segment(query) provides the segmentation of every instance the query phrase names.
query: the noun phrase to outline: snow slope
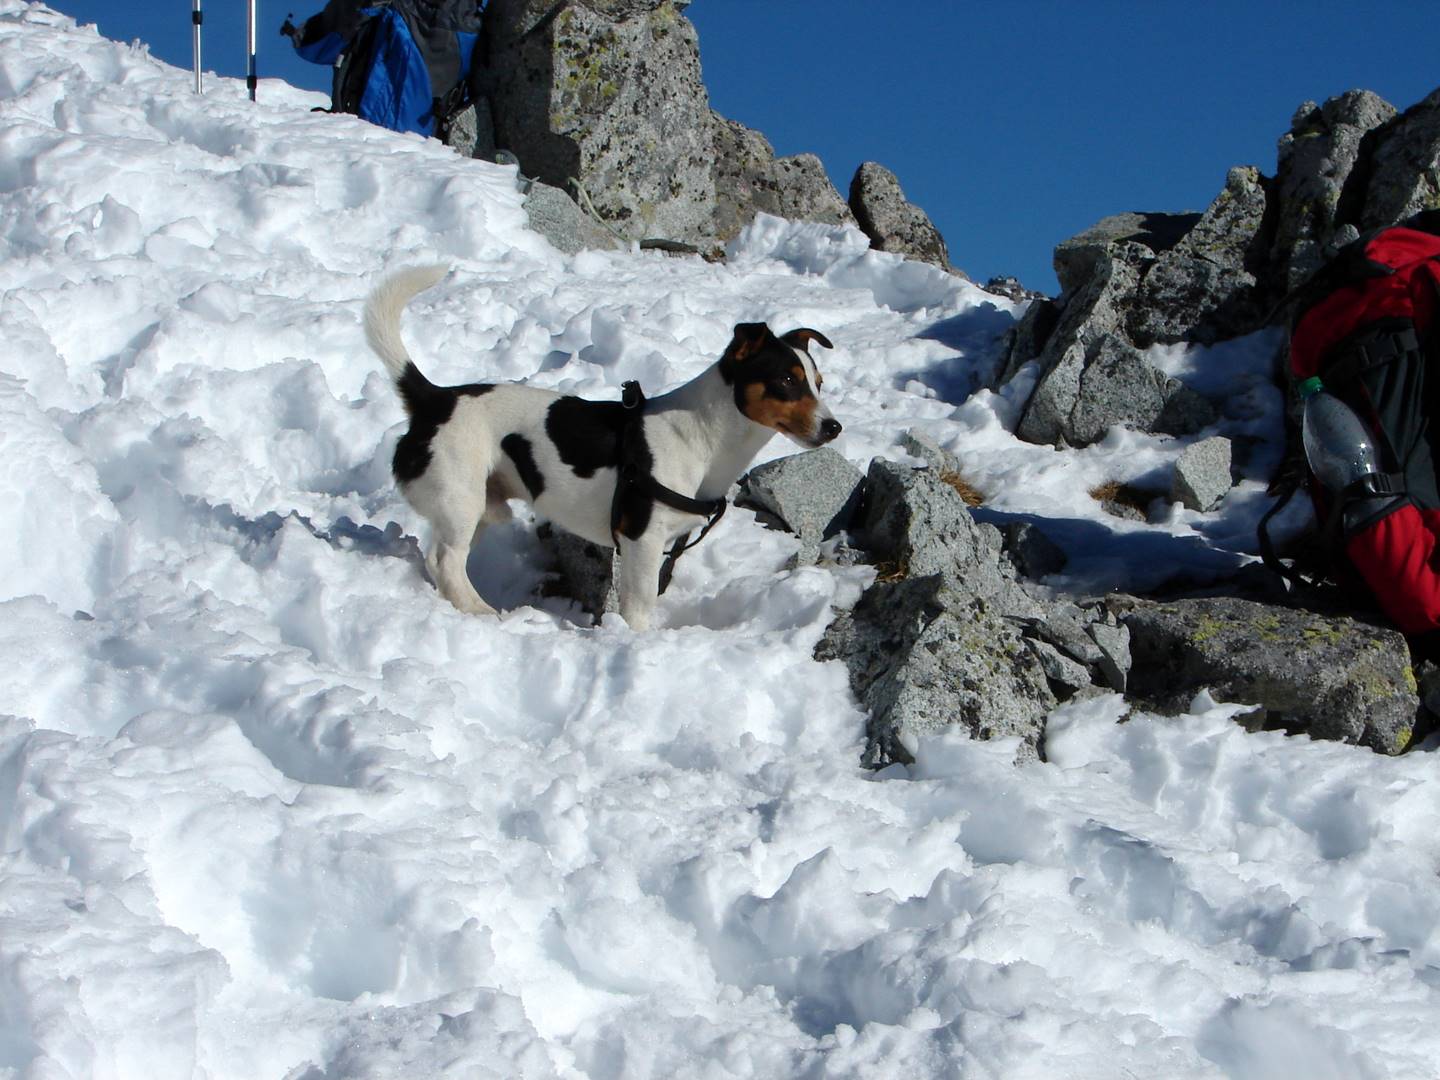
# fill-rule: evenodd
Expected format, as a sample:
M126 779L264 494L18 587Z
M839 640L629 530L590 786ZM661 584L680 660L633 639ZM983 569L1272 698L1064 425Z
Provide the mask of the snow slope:
M868 251L858 233L761 219L720 266L639 253L560 255L528 229L512 170L460 159L438 145L308 110L322 99L267 81L253 106L239 83L214 80L198 99L181 73L36 4L0 0L0 641L0 1075L31 1078L750 1077L1419 1077L1440 1060L1436 784L1428 752L1391 760L1341 746L1245 733L1206 697L1179 721L1130 716L1116 696L1062 709L1051 718L1048 764L1012 765L1013 744L927 739L914 767L872 775L857 767L864 723L841 668L810 659L831 612L859 595L867 570L783 569L796 542L736 511L681 565L654 632L636 635L614 617L595 629L563 601L530 599L545 574L529 519L489 534L471 565L483 594L512 610L499 620L462 617L437 597L418 569L418 520L392 489L387 466L403 413L359 334L362 297L386 269L444 259L455 273L413 306L405 333L436 381L511 378L603 398L634 377L654 394L693 376L716 357L739 320L819 327L838 347L820 358L844 453L862 467L915 426L954 450L990 500L987 515L1043 518L1072 556L1054 587L1090 592L1236 565L1261 507L1277 403L1263 376L1269 341L1156 354L1169 371L1233 390L1221 431L1245 440L1248 481L1209 516L1157 504L1150 525L1109 519L1084 492L1100 480L1156 481L1184 444L1119 431L1084 452L1026 446L1010 436L1018 388L977 393L1013 306L930 269Z

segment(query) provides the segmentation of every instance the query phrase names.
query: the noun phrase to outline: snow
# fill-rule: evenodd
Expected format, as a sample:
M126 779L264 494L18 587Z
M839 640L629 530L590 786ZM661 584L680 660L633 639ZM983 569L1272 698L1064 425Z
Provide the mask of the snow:
M1085 491L1109 479L1163 488L1184 441L1117 431L1086 451L1029 446L1011 435L1027 372L999 392L983 390L1017 306L934 270L868 250L857 232L760 218L718 266L641 252L560 254L528 228L513 170L462 159L436 144L309 110L324 99L266 80L252 105L241 83L211 78L201 99L183 73L36 4L0 0L0 500L0 714L0 1075L29 1078L748 1077L1407 1077L1429 1075L1440 1052L1436 784L1427 751L1389 760L1349 747L1244 731L1205 694L1178 720L1133 713L1114 695L1060 708L1049 721L1048 762L1016 766L1014 743L923 738L914 767L859 768L864 721L841 667L810 658L825 625L869 581L866 569L784 568L798 543L735 511L680 566L654 631L636 635L614 616L595 628L565 601L531 599L545 575L531 518L489 533L471 563L482 593L509 610L499 619L460 616L422 579L416 519L387 473L403 411L360 336L362 298L387 270L445 260L454 273L413 305L405 329L414 354L437 382L506 378L611 399L631 377L656 394L697 374L721 352L736 321L820 328L837 346L819 356L828 400L847 428L835 447L862 468L915 427L957 454L994 520L1039 519L1072 557L1052 586L1084 594L1230 570L1249 558L1280 405L1266 374L1274 340L1156 352L1165 370L1230 398L1215 432L1236 437L1243 485L1205 516L1156 500L1149 524L1108 518Z

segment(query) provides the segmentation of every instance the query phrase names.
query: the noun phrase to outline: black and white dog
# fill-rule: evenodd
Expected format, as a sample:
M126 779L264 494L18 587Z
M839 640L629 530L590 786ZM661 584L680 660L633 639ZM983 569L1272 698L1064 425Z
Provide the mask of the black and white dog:
M540 516L591 542L620 549L620 612L632 629L648 629L659 589L659 574L668 543L703 524L710 506L723 507L724 495L777 430L805 448L816 448L836 438L842 427L818 398L821 378L806 350L811 341L832 348L824 334L803 327L776 337L764 323L739 324L721 359L689 383L650 401L595 402L518 384L433 385L415 366L402 341L399 320L408 301L446 275L446 266L405 270L386 280L368 297L364 317L367 340L395 381L411 422L396 448L392 469L404 497L434 528L425 562L439 590L456 608L469 613L495 613L468 581L465 562L473 541L487 525L509 519L508 498L528 498Z

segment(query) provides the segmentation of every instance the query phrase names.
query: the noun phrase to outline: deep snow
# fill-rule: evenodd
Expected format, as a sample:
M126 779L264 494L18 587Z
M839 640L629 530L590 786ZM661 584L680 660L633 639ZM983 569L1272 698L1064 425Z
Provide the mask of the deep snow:
M829 402L847 427L836 448L862 467L915 426L955 451L989 500L984 515L1041 518L1072 557L1052 586L1085 594L1225 570L1244 560L1273 458L1278 395L1264 376L1273 340L1154 353L1165 369L1230 398L1218 430L1239 439L1246 482L1206 516L1157 503L1149 525L1108 518L1085 492L1105 479L1161 486L1183 442L1118 431L1090 450L1059 452L1012 438L1019 387L978 392L1016 308L935 270L869 251L857 232L762 219L734 244L726 266L629 252L563 257L528 229L513 170L460 159L439 145L308 110L324 100L267 80L253 106L240 83L214 80L195 98L188 76L36 4L0 0L0 497L0 640L0 1075L37 1078L642 1077L1423 1077L1440 1061L1436 784L1428 751L1388 760L1354 748L1245 732L1205 696L1180 720L1133 715L1112 695L1052 715L1046 764L1013 765L1014 743L926 738L911 769L860 770L864 722L841 667L810 659L827 620L868 582L865 569L783 569L796 541L736 511L681 565L654 632L636 635L615 617L595 628L563 601L530 599L545 573L529 518L487 536L471 565L483 594L512 610L500 620L459 616L421 577L416 520L387 474L403 414L358 328L363 295L386 269L443 259L455 273L412 307L405 334L436 381L511 378L603 398L634 377L655 394L694 375L716 357L739 320L820 327L838 346L820 357Z

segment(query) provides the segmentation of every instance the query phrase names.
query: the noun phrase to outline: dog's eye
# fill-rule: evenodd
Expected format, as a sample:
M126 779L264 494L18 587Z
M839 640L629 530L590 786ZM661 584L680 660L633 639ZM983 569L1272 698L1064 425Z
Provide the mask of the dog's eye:
M788 388L798 385L798 378L792 373L787 372L781 375L778 380L781 385Z

